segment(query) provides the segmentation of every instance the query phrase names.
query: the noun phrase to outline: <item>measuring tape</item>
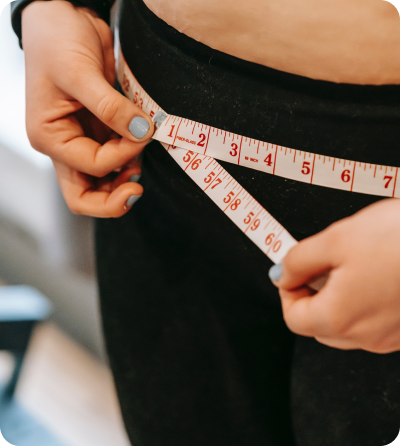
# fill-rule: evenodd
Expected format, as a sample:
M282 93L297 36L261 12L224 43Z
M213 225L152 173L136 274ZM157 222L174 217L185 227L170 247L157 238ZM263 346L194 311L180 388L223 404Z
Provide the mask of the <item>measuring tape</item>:
M123 56L116 29L116 59L118 79L126 96L151 116L158 126L152 138L159 141L172 157L191 178L244 233L275 263L280 263L288 252L297 242L282 225L277 222L214 158L271 174L311 184L355 192L391 197L400 197L400 186L397 180L399 168L363 163L319 155L275 145L221 130L207 125L165 113L142 88L130 70Z
M133 75L124 58L119 43L117 47L117 73L118 79L126 96L140 107L156 121L157 129L152 138L159 141L177 163L214 202L274 263L280 263L286 254L297 242L282 225L269 214L211 155L198 153L198 150L184 148L180 129L187 128L182 122L192 122L165 113L150 97L143 89ZM196 123L205 139L201 144L206 144L211 133L211 127ZM169 132L167 131L173 126L173 137L167 136L170 141L164 141L165 137L159 136ZM192 134L190 141L195 139ZM117 34L115 41L119 42Z

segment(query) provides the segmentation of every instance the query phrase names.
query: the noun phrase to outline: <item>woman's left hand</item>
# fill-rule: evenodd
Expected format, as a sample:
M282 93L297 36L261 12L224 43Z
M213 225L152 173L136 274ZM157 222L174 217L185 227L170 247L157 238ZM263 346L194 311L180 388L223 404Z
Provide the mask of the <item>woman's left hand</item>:
M335 223L323 231L302 241L287 254L282 265L282 277L274 284L279 287L285 321L292 331L300 335L316 338L319 342L335 348L344 349L361 349L378 353L387 353L400 350L400 200L390 199L375 203L352 216ZM329 270L329 277L324 287L316 293L306 286L314 277Z

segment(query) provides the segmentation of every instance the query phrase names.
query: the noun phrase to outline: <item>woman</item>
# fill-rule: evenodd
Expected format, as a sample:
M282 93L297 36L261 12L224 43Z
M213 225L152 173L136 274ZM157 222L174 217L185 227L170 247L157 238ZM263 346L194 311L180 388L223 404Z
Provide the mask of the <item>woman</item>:
M113 89L114 76L111 33L107 25L109 10L108 2L16 1L13 18L14 29L20 33L20 12L27 73L27 127L32 146L52 157L62 191L72 211L98 217L96 231L98 272L105 337L127 430L133 445L295 445L382 445L395 439L400 423L400 398L398 372L400 358L399 203L393 199L374 204L380 198L298 183L229 164L223 166L301 242L271 274L281 297L266 277L271 263L200 191L156 141L144 150L142 166L130 161L143 150L153 132L153 124L141 110ZM371 163L400 166L399 137L400 20L394 6L380 0L335 2L253 0L249 2L122 0L119 16L121 47L130 68L149 95L166 111L226 130L265 141L310 152ZM306 284L314 276L329 271L329 282L314 296Z

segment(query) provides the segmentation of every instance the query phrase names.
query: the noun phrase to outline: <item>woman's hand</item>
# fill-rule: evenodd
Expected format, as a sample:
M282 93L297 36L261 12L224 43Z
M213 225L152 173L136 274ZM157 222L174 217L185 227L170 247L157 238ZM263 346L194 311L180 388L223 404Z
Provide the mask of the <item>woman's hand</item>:
M140 173L140 166L133 159L141 152L153 133L153 124L143 111L113 88L115 73L112 34L107 24L86 8L76 8L69 1L35 1L25 8L22 15L22 35L26 66L26 121L28 137L33 147L52 159L63 194L68 205L73 212L99 217L118 217L126 213L132 204L143 192L142 186L134 182L135 176ZM110 174L117 170L119 174Z
M400 350L400 201L396 199L388 199L370 206L352 216L334 224L318 234L302 241L289 252L283 261L281 278L275 283L279 288L285 321L292 331L303 336L313 337L323 344L340 349L361 349L378 353L387 353ZM314 293L305 285L314 277L327 271L331 272L326 284L318 293Z

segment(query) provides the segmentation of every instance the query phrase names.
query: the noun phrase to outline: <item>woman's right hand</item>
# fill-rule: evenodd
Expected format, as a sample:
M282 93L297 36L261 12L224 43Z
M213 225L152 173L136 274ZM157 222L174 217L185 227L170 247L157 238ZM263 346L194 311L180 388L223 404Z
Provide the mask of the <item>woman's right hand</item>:
M26 123L29 140L34 148L52 159L64 197L70 209L75 213L99 217L118 217L124 215L130 208L136 197L142 196L143 188L134 181L140 170L140 165L133 160L144 148L154 131L153 123L141 109L113 88L115 75L112 33L108 25L87 8L75 7L66 0L36 1L27 6L22 13L22 41L25 54L26 72Z

